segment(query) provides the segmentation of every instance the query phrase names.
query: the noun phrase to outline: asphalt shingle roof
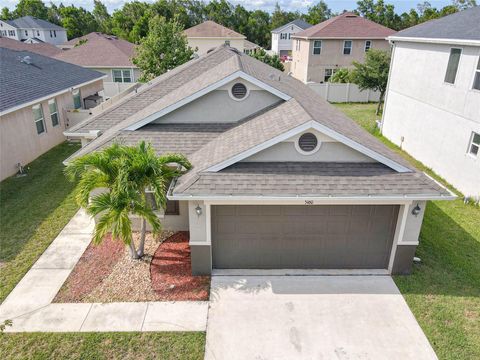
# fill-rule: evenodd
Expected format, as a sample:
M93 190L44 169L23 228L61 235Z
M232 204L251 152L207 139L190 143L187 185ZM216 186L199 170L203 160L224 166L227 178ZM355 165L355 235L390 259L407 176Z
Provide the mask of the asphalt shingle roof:
M245 39L245 36L237 32L215 22L210 20L194 26L183 31L187 37L195 37L204 38L214 37L227 38L240 38Z
M119 66L132 67L136 67L131 60L135 55L135 45L125 40L117 38L116 36L108 35L96 32L92 32L84 36L70 40L64 44L75 46L70 49L62 52L54 57L60 60L81 66L102 67L115 67Z
M463 11L446 16L441 18L428 21L401 31L393 35L396 37L403 37L445 39L470 40L480 40L480 5Z
M38 99L92 80L99 79L104 76L104 74L37 54L25 51L17 51L5 48L0 48L0 112L2 112L16 106ZM28 56L30 64L21 61Z
M65 31L65 29L57 25L47 21L30 16L26 16L12 20L8 20L7 23L17 28L25 29L33 28L33 29L56 30L61 30Z
M345 12L345 13L322 22L295 34L293 36L307 39L314 38L324 39L333 38L358 38L362 39L385 38L395 33L395 31L391 29L350 12Z
M301 19L297 19L288 23L276 28L277 29L272 30L272 32L277 32L287 26L291 25L295 25L299 27L304 30L308 28L312 27L312 25L305 21Z
M203 173L182 195L200 196L207 195L240 196L273 196L277 197L314 196L322 197L337 196L343 197L354 196L377 196L406 195L413 196L417 195L446 196L450 195L446 190L424 175L418 172L399 173L380 163L284 162L265 163L261 162L239 162L217 173Z
M31 44L3 37L0 37L0 47L7 48L13 50L24 51L28 51L39 54L45 56L52 57L62 52L63 51L54 45L44 42Z

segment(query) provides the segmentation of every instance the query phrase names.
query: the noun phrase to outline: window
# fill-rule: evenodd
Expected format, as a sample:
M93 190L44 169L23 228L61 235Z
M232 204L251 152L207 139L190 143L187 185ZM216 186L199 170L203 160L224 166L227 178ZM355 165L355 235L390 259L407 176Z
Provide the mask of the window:
M37 36L40 36L40 33L38 29L37 32Z
M480 134L478 133L472 132L471 138L468 150L468 152L471 156L478 157L480 146Z
M54 37L56 37L56 30L53 30Z
M365 43L364 51L367 52L370 50L371 46L371 42L370 40L366 40Z
M296 143L295 143L297 151L305 155L309 155L314 153L319 149L320 145L320 143L315 135L311 133L305 133L300 136L300 137Z
M179 201L175 200L167 200L166 202L166 206L164 211L164 215L180 215L179 206ZM147 190L145 194L147 203L151 206L152 210L156 211L160 209L155 199L153 191Z
M50 33L50 37L53 37L53 34L51 29L49 32Z
M282 40L286 40L287 38L287 33L281 33L280 36L281 41Z
M313 55L320 55L321 53L322 41L320 40L314 40L313 43Z
M462 51L462 49L456 48L452 48L450 51L449 61L448 62L447 69L444 81L447 83L454 84L455 82L457 72L460 58Z
M300 51L300 40L296 40L296 51Z
M43 112L41 104L39 104L32 107L34 122L36 126L37 132L37 134L41 134L45 132L45 128Z
M230 96L235 100L242 100L247 97L248 93L248 90L246 86L242 83L235 83L232 87L230 92Z
M473 87L473 89L480 90L480 56L477 65L477 67L475 71Z
M291 37L291 33L288 33L288 38L290 41Z
M8 35L11 36L15 36L15 30L8 30ZM5 34L6 36L6 32L5 30Z
M324 78L324 82L328 82L331 77L336 73L337 69L325 69Z
M225 42L224 42L226 46L230 46L230 40L225 40Z
M75 89L72 93L73 97L73 101L74 109L78 109L82 107L82 104L80 91L79 89Z
M346 55L350 55L352 50L352 41L350 40L345 40L344 43L343 50L343 54Z
M129 69L114 69L116 70L112 70L112 73L114 82L127 83L131 83L132 81L131 70Z
M25 30L25 36L28 36L28 32L29 31Z
M59 124L59 120L58 111L55 99L52 99L48 101L48 105L50 114L50 116L52 123L53 128Z

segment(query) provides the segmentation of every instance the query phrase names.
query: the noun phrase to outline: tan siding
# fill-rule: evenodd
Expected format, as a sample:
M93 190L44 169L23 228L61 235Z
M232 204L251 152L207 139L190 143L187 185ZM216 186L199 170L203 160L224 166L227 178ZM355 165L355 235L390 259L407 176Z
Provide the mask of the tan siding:
M32 161L53 147L59 144L65 140L64 134L66 118L64 109L73 108L73 99L71 93L69 92L55 97L59 116L59 124L53 128L48 105L48 100L41 102L44 117L44 121L46 132L37 135L36 127L33 118L32 105L8 114L1 116L0 123L0 181L17 172L16 164L20 163L25 166ZM96 82L80 88L82 98L95 93L99 91L103 88L101 79Z

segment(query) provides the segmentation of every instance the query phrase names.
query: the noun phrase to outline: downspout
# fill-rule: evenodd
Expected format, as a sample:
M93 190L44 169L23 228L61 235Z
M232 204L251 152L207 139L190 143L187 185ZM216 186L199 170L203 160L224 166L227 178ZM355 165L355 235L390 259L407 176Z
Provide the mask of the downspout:
M394 59L395 50L396 46L395 42L390 40L390 42L393 46L392 47L392 51L390 64L389 69L389 74L387 84L386 92L384 98L384 103L383 107L381 123L380 127L380 131L383 136L383 130L384 120L387 108L388 99L390 84L393 65Z

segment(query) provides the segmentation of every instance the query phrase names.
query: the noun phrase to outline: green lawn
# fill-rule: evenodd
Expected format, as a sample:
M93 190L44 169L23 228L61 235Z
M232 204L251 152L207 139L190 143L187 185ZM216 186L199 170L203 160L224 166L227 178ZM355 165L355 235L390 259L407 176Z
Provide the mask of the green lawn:
M69 183L63 174L63 160L78 149L78 145L64 143L51 150L30 164L27 177L9 178L0 183L0 301L4 300L18 282L68 222L78 209L73 197L73 184ZM201 332L194 333L182 332L173 333L38 333L6 334L0 335L0 359L174 359L202 359L204 352L205 334Z
M161 333L29 333L7 334L0 336L0 359L31 359L42 360L65 359L81 359L90 360L103 359L107 360L114 359L131 360L158 359L167 360L167 359L196 360L204 359L205 334L197 332L163 332Z
M480 358L480 208L465 204L461 199L454 201L432 201L428 203L420 237L420 244L416 253L422 260L421 265L415 265L413 274L409 276L395 276L395 281L440 359L471 360ZM420 163L379 135L375 130L375 104L336 104L339 108L365 128L376 135L386 144L409 160L419 169L428 173L444 183L444 181Z

